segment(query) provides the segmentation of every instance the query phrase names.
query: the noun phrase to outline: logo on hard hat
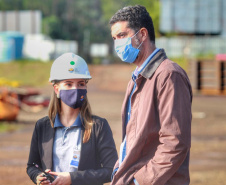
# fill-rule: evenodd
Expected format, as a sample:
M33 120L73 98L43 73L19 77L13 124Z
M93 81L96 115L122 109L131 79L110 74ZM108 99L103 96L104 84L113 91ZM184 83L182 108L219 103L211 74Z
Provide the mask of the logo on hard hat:
M71 65L75 65L75 62L73 61L70 62Z
M69 68L68 70L71 74L74 70L73 68Z
M69 68L68 70L71 74L74 70L74 68ZM75 65L75 62L74 61L70 61L70 65L73 65L71 66Z

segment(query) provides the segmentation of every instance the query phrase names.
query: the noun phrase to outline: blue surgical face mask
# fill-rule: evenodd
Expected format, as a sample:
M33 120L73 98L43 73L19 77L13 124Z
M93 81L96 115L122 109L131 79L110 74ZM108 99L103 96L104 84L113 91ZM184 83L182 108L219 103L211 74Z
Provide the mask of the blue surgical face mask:
M134 36L126 38L120 39L115 40L114 43L114 47L117 54L120 58L123 61L129 63L133 63L137 57L139 53L139 47L140 47L143 42L138 46L138 48L134 48L132 45L131 39L139 32L139 30Z
M71 89L69 90L60 90L60 99L67 105L74 109L79 108L81 107L83 103L87 93L87 90L85 89Z

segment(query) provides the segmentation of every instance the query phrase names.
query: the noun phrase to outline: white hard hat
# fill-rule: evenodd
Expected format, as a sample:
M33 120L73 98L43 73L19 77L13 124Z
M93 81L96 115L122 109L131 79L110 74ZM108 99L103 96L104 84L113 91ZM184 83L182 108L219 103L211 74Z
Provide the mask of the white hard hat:
M90 79L92 78L90 75L88 67L84 59L79 56L74 54L75 53L66 53L64 54L63 54L54 61L51 68L49 81L51 82L54 80L77 79Z

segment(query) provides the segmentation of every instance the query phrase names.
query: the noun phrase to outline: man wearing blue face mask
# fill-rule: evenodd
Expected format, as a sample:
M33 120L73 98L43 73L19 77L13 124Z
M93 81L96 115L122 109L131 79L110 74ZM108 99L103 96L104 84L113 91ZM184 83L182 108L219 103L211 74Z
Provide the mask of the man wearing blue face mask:
M111 34L114 41L115 51L122 61L135 64L137 66L128 85L124 101L122 107L122 143L120 149L120 159L116 162L112 176L112 185L132 184L147 185L187 185L190 183L189 172L189 158L191 142L191 117L192 89L186 73L180 66L168 59L164 50L155 47L155 37L153 23L151 18L145 7L138 5L134 6L129 6L119 10L110 20Z
M136 48L135 49L132 45L132 38L134 38L137 34L139 32L139 30L136 34L131 37L119 39L115 40L115 50L117 54L120 58L123 61L129 63L133 63L137 57L139 53L139 48L143 42Z

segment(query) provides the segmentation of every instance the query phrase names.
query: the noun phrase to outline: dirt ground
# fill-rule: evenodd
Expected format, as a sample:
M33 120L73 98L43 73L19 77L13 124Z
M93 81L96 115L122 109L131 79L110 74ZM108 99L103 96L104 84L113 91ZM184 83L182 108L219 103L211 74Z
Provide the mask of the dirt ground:
M194 95L192 109L193 113L192 130L192 144L190 160L191 185L226 185L226 96L214 96ZM91 66L90 69L93 78L88 85L88 96L94 114L98 115L107 119L112 129L118 152L121 140L121 118L120 113L126 87L132 71L134 67L129 65L111 65L109 66ZM26 164L28 157L31 137L35 122L40 118L46 115L48 109L44 109L37 113L29 113L22 110L18 116L17 124L22 125L21 129L14 132L4 133L0 134L0 185L29 185L33 184L30 180L26 173ZM39 88L39 89L43 94L49 96L51 91L51 87L50 85Z

